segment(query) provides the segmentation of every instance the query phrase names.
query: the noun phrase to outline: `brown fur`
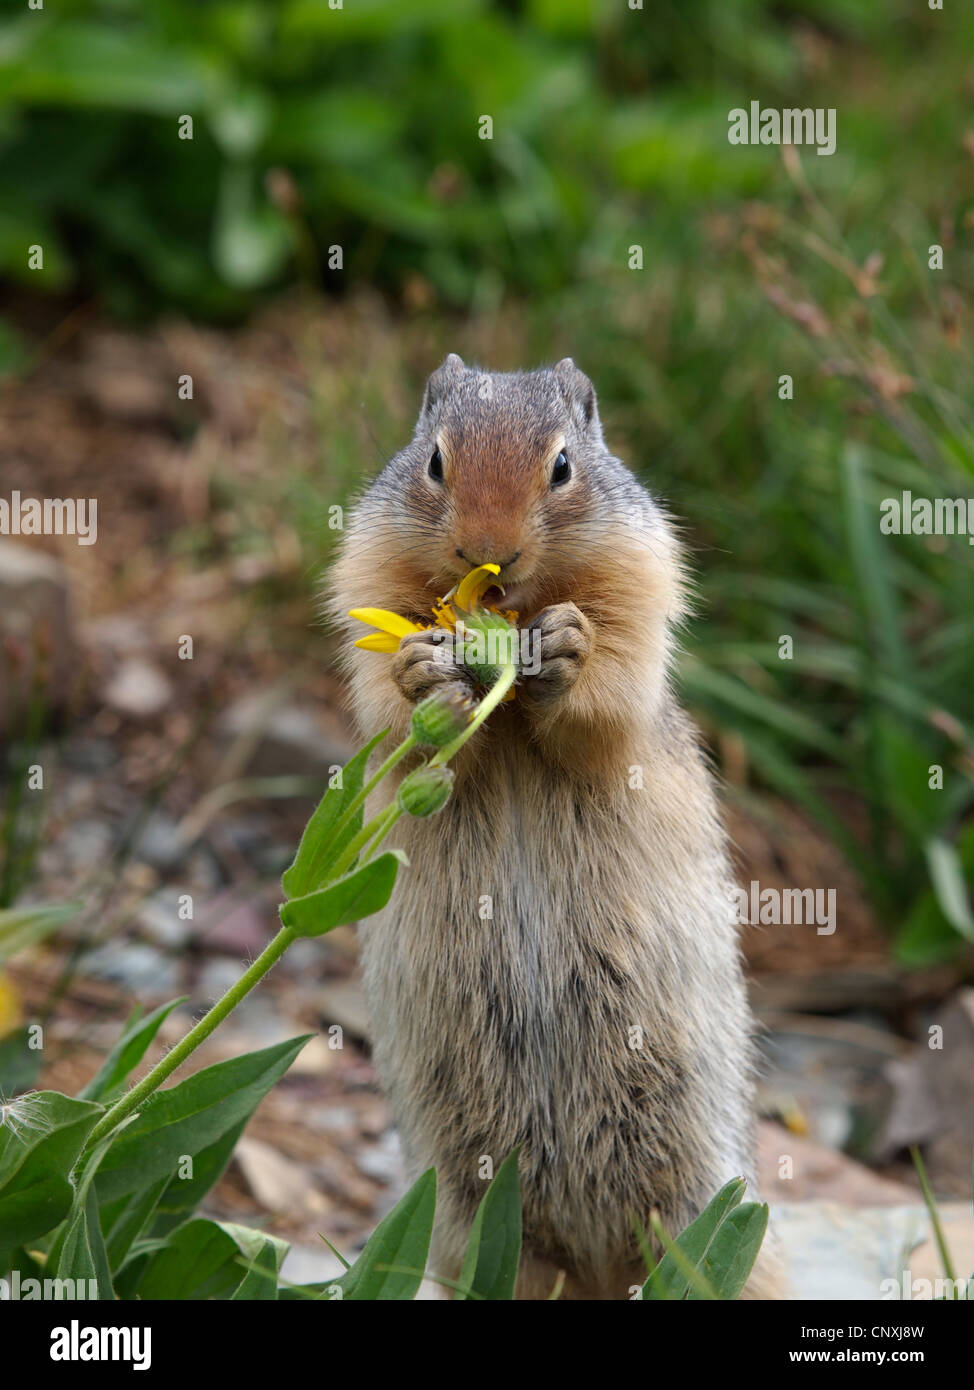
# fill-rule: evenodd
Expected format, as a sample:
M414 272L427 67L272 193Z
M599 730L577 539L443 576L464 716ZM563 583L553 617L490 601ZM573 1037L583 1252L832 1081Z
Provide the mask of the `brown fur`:
M433 1268L456 1277L474 1211L483 1194L482 1155L498 1163L518 1143L525 1232L518 1296L543 1299L564 1270L566 1297L625 1299L644 1276L631 1228L654 1208L676 1234L729 1177L753 1174L751 1025L727 889L730 877L712 783L691 724L672 696L668 678L675 629L686 609L679 546L661 508L604 446L592 386L568 359L552 370L502 376L469 369L453 356L431 377L414 438L355 506L331 581L331 611L351 636L348 607L385 607L420 619L472 564L516 556L501 575L522 624L540 629L542 664L455 759L455 795L437 818L399 821L392 839L410 858L389 908L360 927L365 985L373 1019L376 1062L398 1120L411 1173L435 1165L440 1182ZM469 680L464 669L437 661L428 638L407 638L395 658L348 648L353 705L364 735L389 724L393 740L405 736L413 702L440 681ZM564 449L573 473L565 487L551 487L552 460ZM763 1287L755 1280L754 1295L769 1297L779 1284L769 1262ZM444 479L430 478L429 459L439 446Z

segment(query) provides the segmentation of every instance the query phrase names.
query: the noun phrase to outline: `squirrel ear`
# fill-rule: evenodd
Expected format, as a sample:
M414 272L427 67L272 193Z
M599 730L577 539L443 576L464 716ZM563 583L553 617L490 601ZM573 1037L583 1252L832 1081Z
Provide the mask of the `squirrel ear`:
M593 422L597 422L597 403L595 389L591 381L575 364L571 357L565 357L552 368L563 395L570 405L577 409L585 426L590 426Z
M463 361L456 353L450 353L443 362L430 376L427 383L420 415L425 415L455 383L466 367Z

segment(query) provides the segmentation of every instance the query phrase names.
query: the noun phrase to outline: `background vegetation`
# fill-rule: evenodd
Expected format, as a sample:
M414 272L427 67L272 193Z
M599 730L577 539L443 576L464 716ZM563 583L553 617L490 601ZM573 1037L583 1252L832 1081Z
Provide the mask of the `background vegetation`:
M0 348L9 373L30 377L38 315L49 328L82 305L134 323L163 315L240 324L268 296L290 287L354 303L363 287L380 291L400 327L400 354L384 353L364 380L333 359L322 364L321 446L310 459L285 458L264 494L292 513L304 548L301 583L309 595L323 554L321 529L307 524L308 501L342 497L376 461L362 458L347 412L362 408L384 453L402 438L423 377L442 351L499 342L499 367L573 356L595 377L612 442L684 520L700 576L701 608L681 671L687 693L739 788L771 788L808 811L842 846L908 962L952 956L974 932L964 879L973 873L974 550L961 538L880 538L878 501L905 488L928 497L974 495L969 312L973 131L964 124L974 77L974 12L895 1L652 3L643 12L593 0L348 0L339 12L323 1L71 0L7 18L0 29L0 240L7 310ZM764 104L836 107L839 143L834 156L727 145L727 111L756 97ZM44 270L27 269L27 246L44 246ZM932 763L945 766L944 791L927 789ZM927 268L931 244L944 246L944 270ZM794 400L779 400L778 378L793 376ZM193 141L176 137L182 115L194 117ZM778 658L781 635L794 638L794 660ZM477 138L481 115L493 117L494 139ZM642 246L643 270L629 269L631 246ZM342 269L328 268L332 246L343 247Z

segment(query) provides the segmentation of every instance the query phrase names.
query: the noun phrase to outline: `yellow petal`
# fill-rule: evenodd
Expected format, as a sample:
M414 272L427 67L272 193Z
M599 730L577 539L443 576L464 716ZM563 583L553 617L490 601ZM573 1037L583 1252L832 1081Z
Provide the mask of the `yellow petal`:
M455 605L468 612L477 603L487 589L491 587L500 571L500 565L489 563L480 566L469 572L458 585L455 596Z
M348 612L350 617L378 628L384 632L400 638L413 632L420 631L421 626L391 611L374 608L357 608Z
M372 633L355 641L354 645L362 650L390 653L397 652L401 639L386 633Z
M15 1029L21 1021L21 1008L19 996L12 983L5 977L0 974L0 1039Z

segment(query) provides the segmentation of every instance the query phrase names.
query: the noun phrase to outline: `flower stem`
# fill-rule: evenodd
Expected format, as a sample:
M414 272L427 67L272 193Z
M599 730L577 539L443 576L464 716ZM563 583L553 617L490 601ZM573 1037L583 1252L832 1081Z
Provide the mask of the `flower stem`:
M430 761L431 766L445 765L468 740L493 711L496 706L501 702L516 678L516 668L512 665L507 665L502 671L498 679L478 706L477 710L467 727L448 744L442 747Z
M292 929L283 926L252 964L199 1021L145 1077L110 1107L89 1134L84 1152L89 1153L93 1146L110 1134L150 1096L211 1034L278 961L296 936ZM372 855L403 812L394 800L381 811L354 836L332 868L328 880L333 881L342 875L367 844ZM516 674L515 666L507 666L479 706L468 726L454 739L438 751L429 765L444 766L489 716L514 682ZM353 800L336 827L335 834L345 827L385 775L416 746L417 741L411 733L389 756Z
M341 834L378 784L417 744L416 736L411 733L393 751L380 766L358 794L354 797L334 828L331 837L331 842L335 841Z
M330 870L328 877L329 883L338 879L347 871L359 853L373 836L380 829L390 807L386 806L361 828L348 844Z
M85 1147L87 1152L137 1108L217 1027L278 961L296 935L288 928L282 927L260 955L204 1016L143 1079L111 1106L89 1134Z
M376 818L379 823L379 827L374 839L368 846L367 859L373 858L378 847L403 813L397 803L393 802L380 816Z

